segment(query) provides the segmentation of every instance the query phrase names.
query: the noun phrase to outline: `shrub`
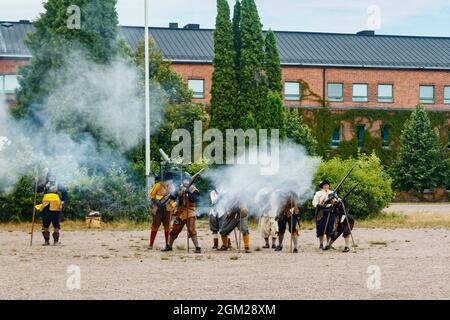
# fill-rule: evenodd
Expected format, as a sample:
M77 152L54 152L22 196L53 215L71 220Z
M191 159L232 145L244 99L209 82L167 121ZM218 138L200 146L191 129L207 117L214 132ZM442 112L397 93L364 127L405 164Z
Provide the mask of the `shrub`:
M318 185L322 179L328 179L331 183L331 189L333 190L349 170L356 164L356 167L345 182L339 194L343 198L349 190L357 184L358 186L347 198L345 202L349 213L353 214L357 218L363 218L369 215L378 214L387 206L393 197L392 180L382 167L380 159L374 153L369 156L362 154L356 159L349 159L343 160L339 158L334 158L328 161L322 162L315 179L315 185ZM310 200L302 207L309 217L313 217L314 211Z

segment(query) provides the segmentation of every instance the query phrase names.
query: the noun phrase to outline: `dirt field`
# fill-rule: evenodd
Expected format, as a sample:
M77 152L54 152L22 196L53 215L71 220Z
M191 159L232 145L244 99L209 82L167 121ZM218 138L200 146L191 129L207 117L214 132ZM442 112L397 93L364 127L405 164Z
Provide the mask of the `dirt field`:
M28 233L19 231L0 231L0 299L7 299L315 299L319 298L366 299L411 299L424 298L450 299L450 229L356 229L354 234L358 244L357 253L341 254L343 239L338 240L335 251L323 252L318 250L313 231L304 231L301 235L301 249L299 254L287 253L288 243L285 239L285 252L276 253L271 250L257 248L264 243L255 230L252 234L252 254L238 254L236 250L224 253L211 250L212 240L208 230L202 228L199 233L204 253L199 255L185 252L185 234L174 243L180 247L170 254L147 250L147 231L67 231L62 234L63 247L42 247L41 235L36 233L34 246L30 248ZM68 278L67 268L72 264L81 267L81 289L70 290L65 286ZM381 273L380 288L367 289L367 280L371 275L370 265L379 266ZM158 247L162 247L163 237L161 231L157 237Z

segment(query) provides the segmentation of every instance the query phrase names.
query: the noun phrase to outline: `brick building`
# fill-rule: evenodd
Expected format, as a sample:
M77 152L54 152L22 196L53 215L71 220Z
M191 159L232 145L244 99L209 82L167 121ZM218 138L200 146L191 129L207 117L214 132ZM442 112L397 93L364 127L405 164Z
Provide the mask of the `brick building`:
M303 32L275 32L281 57L283 84L283 97L285 106L303 108L307 116L310 110L319 109L325 103L333 112L338 114L349 110L379 110L406 111L414 109L417 104L422 103L427 110L445 113L447 127L450 121L450 38L440 37L399 36L377 35L371 31L363 31L356 34L319 33ZM172 62L172 68L180 74L194 93L195 101L207 105L210 101L213 49L213 29L200 29L198 25L190 24L180 29L176 23L171 23L168 28L150 28L150 34L155 40L156 46L161 49L164 57ZM34 31L31 23L27 21L0 22L0 91L5 93L10 103L14 104L14 90L17 86L16 78L18 67L29 62L32 57L23 42L27 33ZM359 140L365 129L372 135L381 137L384 146L390 145L388 132L384 132L383 121L375 121L368 125L368 120L363 117L357 120L356 131L353 124L344 121L332 132L330 147L338 147L340 142L352 140L356 136ZM143 28L122 26L119 33L130 45L134 49L143 35ZM305 95L305 88L313 95Z

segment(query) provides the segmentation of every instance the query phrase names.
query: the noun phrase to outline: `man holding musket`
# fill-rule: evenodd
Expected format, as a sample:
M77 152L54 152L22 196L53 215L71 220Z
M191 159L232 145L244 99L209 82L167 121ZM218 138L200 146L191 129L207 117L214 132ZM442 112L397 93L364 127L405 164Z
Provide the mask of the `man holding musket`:
M335 216L333 213L333 206L331 203L327 203L329 196L334 192L330 190L330 182L325 179L319 185L320 190L316 192L314 197L312 203L315 208L316 234L319 239L319 249L324 249L324 237L327 236L327 244L333 231L333 228Z
M199 197L199 192L193 184L194 178L187 172L183 175L183 179L176 198L178 203L175 220L174 220L172 229L169 235L169 239L168 243L163 251L172 251L174 241L175 241L185 225L187 226L188 240L191 239L195 247L194 253L201 253L201 249L198 242L196 227L196 210Z

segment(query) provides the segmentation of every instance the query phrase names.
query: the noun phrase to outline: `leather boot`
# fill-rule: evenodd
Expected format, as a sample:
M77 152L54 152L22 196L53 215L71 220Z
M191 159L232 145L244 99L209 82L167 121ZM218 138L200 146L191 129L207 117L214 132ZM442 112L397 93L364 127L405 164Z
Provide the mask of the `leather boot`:
M212 249L217 250L218 248L218 238L214 238L213 246Z
M228 247L229 242L229 238L226 236L221 236L222 241L222 245L220 249L218 250L223 251L224 251L228 250L229 246Z
M47 246L50 245L49 238L50 240L50 232L48 230L44 230L42 233L45 241L43 245L43 246Z
M248 233L247 235L243 235L243 237L245 253L249 253L251 252L250 249L250 237Z
M59 230L55 230L52 235L53 236L54 244L54 245L58 245L59 243L59 237L60 235Z

